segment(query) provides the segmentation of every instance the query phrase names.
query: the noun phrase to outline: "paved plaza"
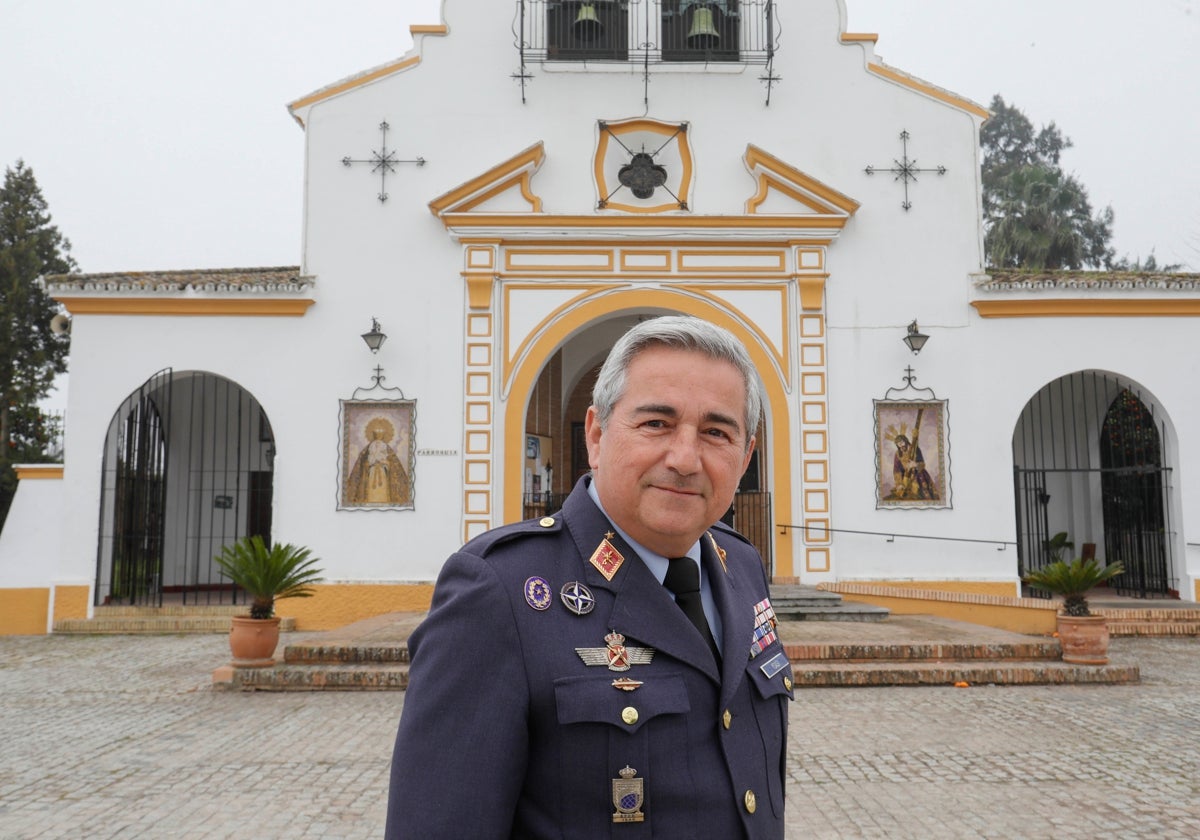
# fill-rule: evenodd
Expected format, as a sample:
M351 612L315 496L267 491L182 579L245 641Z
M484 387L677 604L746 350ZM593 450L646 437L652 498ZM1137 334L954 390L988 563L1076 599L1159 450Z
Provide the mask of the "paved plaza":
M211 671L228 659L225 636L79 637L0 637L0 838L377 838L382 835L391 745L404 698L402 693L243 693L212 690ZM1113 651L1140 663L1143 682L1134 686L800 689L791 712L787 814L788 838L1191 838L1200 836L1200 639L1116 639Z

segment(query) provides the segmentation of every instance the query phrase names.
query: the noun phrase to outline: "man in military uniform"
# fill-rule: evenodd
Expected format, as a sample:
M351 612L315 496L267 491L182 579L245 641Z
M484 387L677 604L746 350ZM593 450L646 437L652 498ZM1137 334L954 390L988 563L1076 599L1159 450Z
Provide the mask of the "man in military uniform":
M747 540L720 523L752 454L762 402L757 379L745 348L727 331L695 318L669 316L640 323L617 342L599 374L585 426L591 476L581 479L557 515L499 528L471 541L449 559L438 580L429 617L411 636L412 669L393 757L387 838L665 838L721 840L783 838L786 721L792 692L791 670L778 639L761 558Z

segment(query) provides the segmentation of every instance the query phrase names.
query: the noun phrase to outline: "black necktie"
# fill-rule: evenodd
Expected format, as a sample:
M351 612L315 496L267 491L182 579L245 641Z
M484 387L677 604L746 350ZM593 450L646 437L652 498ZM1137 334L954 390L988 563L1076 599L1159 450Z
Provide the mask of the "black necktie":
M692 559L687 557L669 558L669 568L662 584L673 593L677 604L708 644L716 661L720 663L720 655L706 618L703 607L700 589L700 578L698 564Z

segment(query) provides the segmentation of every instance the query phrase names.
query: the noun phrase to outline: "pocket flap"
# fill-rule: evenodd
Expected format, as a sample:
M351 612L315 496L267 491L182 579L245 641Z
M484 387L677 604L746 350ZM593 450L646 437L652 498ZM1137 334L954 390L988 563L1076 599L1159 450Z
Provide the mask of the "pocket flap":
M631 691L625 691L613 686L613 678L578 677L566 678L555 681L555 694L559 724L602 723L617 727L628 732L635 732L651 719L661 715L687 713L690 709L690 703L683 680L680 675L656 676Z
M762 697L766 698L782 694L793 700L793 675L791 665L780 645L773 653L770 647L760 656L750 660L747 671Z

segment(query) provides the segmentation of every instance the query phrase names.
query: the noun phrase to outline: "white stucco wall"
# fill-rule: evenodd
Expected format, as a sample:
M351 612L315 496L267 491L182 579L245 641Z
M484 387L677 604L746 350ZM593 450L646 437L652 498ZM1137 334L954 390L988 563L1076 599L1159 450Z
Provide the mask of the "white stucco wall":
M783 5L781 38L769 108L759 66L655 67L647 89L639 66L531 65L526 104L512 75L519 62L512 35L513 3L445 0L446 35L416 35L416 64L296 108L306 149L303 274L315 276L314 304L302 318L84 315L74 317L66 470L60 493L72 524L61 532L58 568L43 574L87 578L94 574L101 461L105 433L116 407L152 373L166 367L216 373L246 388L266 411L276 434L274 537L311 546L334 581L429 581L463 538L464 329L468 311L461 246L429 210L429 202L540 142L546 155L531 184L546 214L593 214L598 197L592 167L599 121L641 117L686 122L696 169L689 214L742 214L757 187L742 158L751 143L861 205L826 251L825 338L831 527L877 534L835 533L830 571L807 572L800 547L794 563L802 579L1016 580L1016 549L987 543L887 539L883 534L916 534L1005 542L1014 537L1011 440L1024 404L1047 382L1076 370L1106 369L1138 382L1159 401L1178 437L1170 442L1174 490L1171 520L1178 576L1190 595L1188 528L1199 516L1195 471L1200 455L1187 430L1197 427L1200 404L1189 385L1198 367L1188 343L1194 321L1184 318L980 318L972 307L972 278L982 266L977 132L982 118L971 105L868 73L873 44L840 41L846 15L842 0ZM338 401L368 386L376 364L418 406L414 511L337 511ZM910 364L921 387L949 401L949 463L953 508L921 511L876 509L872 401L899 387ZM377 200L381 179L365 165L342 166L342 157L364 159L380 148L382 120L389 122L387 145L402 161L424 156L425 166L401 163L386 178L387 202ZM909 186L910 210L902 209L903 187L886 170L868 176L866 165L887 169L901 154L900 131L909 131L908 155L923 167L946 166L945 176L926 173ZM567 348L562 366L567 392L596 359L595 346ZM796 444L792 461L793 507L776 511L777 522L803 522L802 457ZM493 414L492 494L503 492L504 413ZM7 528L0 546L0 585L42 579L7 560L14 537ZM914 317L931 340L917 358L900 341ZM359 337L377 317L389 338L377 355L369 354ZM800 417L799 352L793 332L789 411ZM786 303L791 331L801 315L795 292ZM591 327L600 344L616 336L611 326ZM496 352L491 374L500 383L503 363ZM505 329L493 295L496 334ZM666 243L679 235L649 232Z

